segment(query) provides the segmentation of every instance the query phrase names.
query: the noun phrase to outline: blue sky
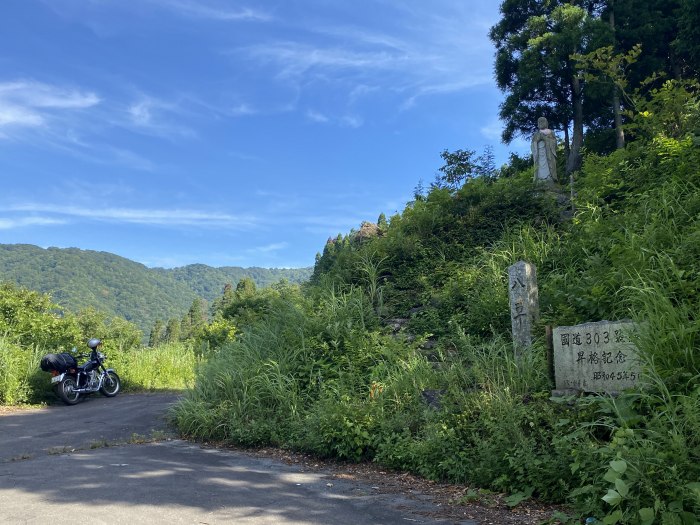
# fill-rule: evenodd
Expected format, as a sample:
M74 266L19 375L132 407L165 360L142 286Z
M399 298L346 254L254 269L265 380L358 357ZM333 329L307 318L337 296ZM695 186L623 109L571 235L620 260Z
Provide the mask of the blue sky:
M498 2L487 0L354 0L286 0L247 2L216 0L2 0L0 18L0 242L77 248L112 252L150 266L172 267L186 265L291 267L310 266L328 238L358 227L363 220L375 221L381 211L390 216L404 209L420 179L430 184L441 165L441 150L494 148L498 163L506 161L508 150L525 151L522 143L506 147L499 143L498 105L502 98L493 81L493 50L486 33L498 19Z

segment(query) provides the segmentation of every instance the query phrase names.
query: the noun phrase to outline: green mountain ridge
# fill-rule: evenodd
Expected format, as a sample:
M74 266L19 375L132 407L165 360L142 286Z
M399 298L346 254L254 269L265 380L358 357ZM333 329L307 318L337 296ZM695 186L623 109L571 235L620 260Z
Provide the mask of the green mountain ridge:
M111 253L73 248L46 248L25 244L0 244L0 281L5 281L50 295L56 304L71 311L92 307L112 315L120 316L136 324L147 335L156 319L166 320L175 317L182 317L197 296L210 302L220 296L226 283L234 285L244 277L251 277L259 287L264 287L283 279L296 283L308 280L313 268L283 269L228 267L215 268L200 263L172 269L149 268L142 264Z

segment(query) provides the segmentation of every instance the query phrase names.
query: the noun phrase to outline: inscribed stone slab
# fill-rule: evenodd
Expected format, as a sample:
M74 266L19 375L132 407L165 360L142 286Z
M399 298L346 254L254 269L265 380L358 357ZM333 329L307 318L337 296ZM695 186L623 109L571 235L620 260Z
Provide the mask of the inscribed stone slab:
M612 393L635 387L638 383L640 371L636 348L629 338L636 328L636 324L628 321L613 322L601 321L573 326L556 327L553 332L554 360L556 389L560 390L575 389L590 392L603 392Z

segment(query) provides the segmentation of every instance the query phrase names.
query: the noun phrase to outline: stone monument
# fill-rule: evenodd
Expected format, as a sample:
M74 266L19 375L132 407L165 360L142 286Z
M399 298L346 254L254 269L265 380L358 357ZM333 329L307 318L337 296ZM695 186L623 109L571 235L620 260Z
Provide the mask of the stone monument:
M556 156L556 137L553 131L548 128L548 120L541 116L538 120L538 131L534 133L531 143L531 150L535 169L534 182L542 182L553 183L557 181Z
M573 391L618 393L625 389L635 387L638 382L641 368L637 358L636 348L630 338L636 328L636 324L628 321L613 322L601 321L573 326L556 327L553 332L554 366L556 390L560 392Z
M509 293L513 341L516 353L532 344L532 328L539 318L539 310L538 291L535 266L524 261L519 261L508 268L509 280Z

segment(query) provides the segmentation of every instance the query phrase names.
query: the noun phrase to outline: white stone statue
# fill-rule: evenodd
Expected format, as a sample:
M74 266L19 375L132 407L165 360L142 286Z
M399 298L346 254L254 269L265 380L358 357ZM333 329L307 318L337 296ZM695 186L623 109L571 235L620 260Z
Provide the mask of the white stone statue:
M534 181L557 182L556 159L556 137L553 131L548 128L548 120L541 116L538 120L538 131L532 136L531 147L535 169Z

